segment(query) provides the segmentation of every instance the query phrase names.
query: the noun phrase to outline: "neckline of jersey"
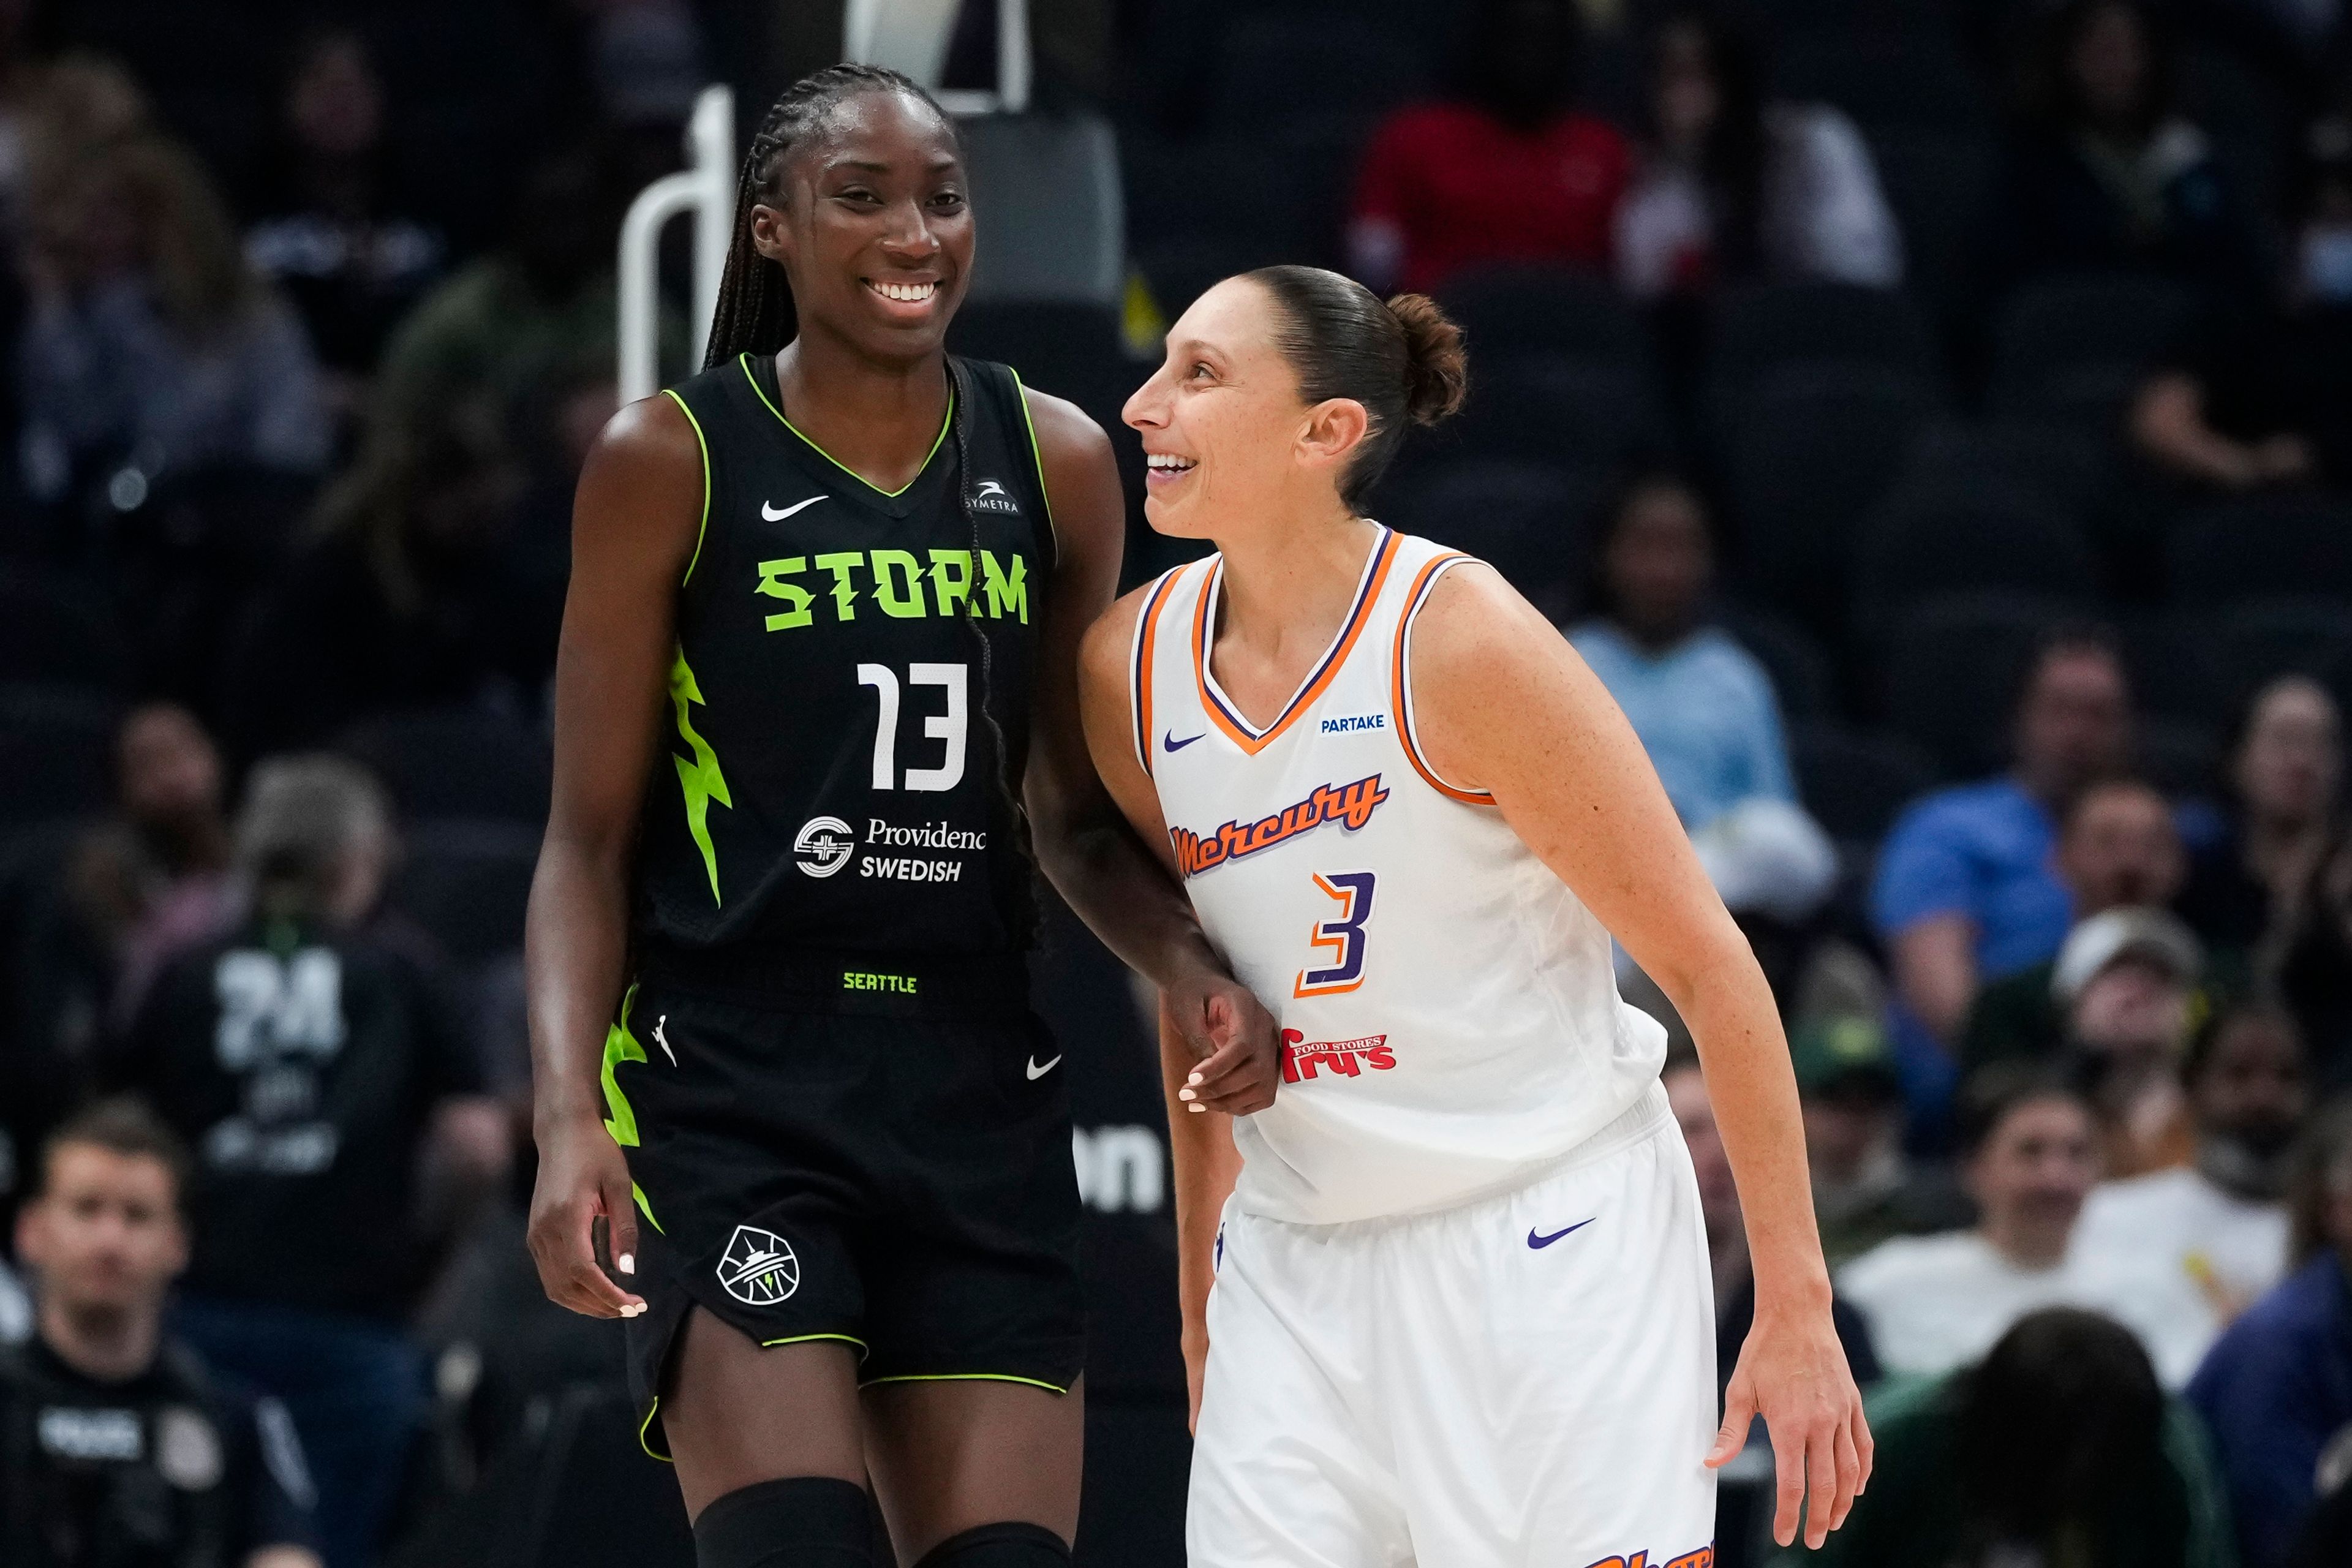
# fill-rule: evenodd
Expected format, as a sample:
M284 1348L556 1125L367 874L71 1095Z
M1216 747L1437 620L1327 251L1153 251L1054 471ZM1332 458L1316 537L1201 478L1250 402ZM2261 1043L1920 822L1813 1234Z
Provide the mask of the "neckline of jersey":
M887 491L846 465L795 426L782 412L776 400L772 399L751 363L751 357L747 351L738 358L752 391L783 427L816 455L873 493L892 500L904 496L928 471L952 427L956 392L950 378L947 407L939 434L915 475L898 489Z
M1252 725L1217 681L1212 668L1215 615L1220 601L1223 562L1221 554L1214 556L1198 602L1193 639L1196 676L1208 712L1231 739L1253 754L1276 739L1321 692L1345 661L1369 617L1396 552L1396 531L1376 523L1381 531L1360 571L1357 593L1349 614L1325 650L1286 704L1263 731Z

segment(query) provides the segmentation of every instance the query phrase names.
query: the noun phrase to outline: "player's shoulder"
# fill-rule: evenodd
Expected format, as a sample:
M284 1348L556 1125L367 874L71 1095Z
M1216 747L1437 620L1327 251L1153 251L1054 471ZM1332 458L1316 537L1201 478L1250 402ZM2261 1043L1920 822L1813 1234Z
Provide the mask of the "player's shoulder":
M1148 605L1162 595L1176 577L1195 563L1184 563L1162 572L1116 599L1089 626L1081 647L1081 668L1089 679L1123 679L1138 625Z
M1554 656L1565 644L1559 632L1490 563L1409 537L1403 541L1408 561L1420 557L1402 615L1412 626L1412 661L1417 679L1444 680L1454 674L1473 679L1481 673Z

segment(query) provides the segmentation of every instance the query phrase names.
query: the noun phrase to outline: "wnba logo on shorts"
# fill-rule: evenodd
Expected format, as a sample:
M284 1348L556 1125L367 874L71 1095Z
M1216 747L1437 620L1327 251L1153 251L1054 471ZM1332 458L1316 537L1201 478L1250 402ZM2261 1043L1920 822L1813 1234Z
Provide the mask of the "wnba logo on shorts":
M766 1307L782 1302L796 1290L800 1277L796 1256L784 1239L773 1232L747 1226L738 1226L716 1270L720 1283L730 1296L752 1307Z
M848 823L829 816L812 818L802 826L793 846L801 871L819 879L829 877L843 869L855 852L856 841Z

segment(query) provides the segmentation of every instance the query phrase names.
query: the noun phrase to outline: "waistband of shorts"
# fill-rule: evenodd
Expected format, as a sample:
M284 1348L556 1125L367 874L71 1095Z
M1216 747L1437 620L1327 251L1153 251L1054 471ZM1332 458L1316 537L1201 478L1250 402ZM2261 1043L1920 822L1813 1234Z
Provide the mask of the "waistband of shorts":
M639 983L656 988L670 988L750 1006L788 1011L929 1017L1020 1017L1031 1008L1028 966L1020 953L943 956L803 951L768 952L754 957L729 948L694 949L651 945L638 954Z

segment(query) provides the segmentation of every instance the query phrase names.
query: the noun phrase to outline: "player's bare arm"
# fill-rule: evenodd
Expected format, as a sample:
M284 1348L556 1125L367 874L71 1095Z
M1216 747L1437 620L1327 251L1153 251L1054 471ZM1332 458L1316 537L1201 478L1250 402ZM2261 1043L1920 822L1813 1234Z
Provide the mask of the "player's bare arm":
M1089 724L1081 717L1080 646L1114 595L1123 542L1126 507L1108 436L1074 405L1033 392L1027 394L1058 544L1055 581L1041 632L1042 657L1035 678L1034 741L1024 788L1039 863L1066 901L1121 960L1159 986L1184 1046L1201 1104L1241 1115L1271 1104L1279 1075L1275 1020L1227 971L1204 939L1177 879L1156 814L1139 822L1124 798L1114 804L1089 754ZM1116 658L1109 695L1123 707L1126 700ZM1120 606L1130 629L1135 613L1131 603Z
M629 861L656 743L671 647L676 589L696 548L702 501L702 460L695 434L677 404L664 395L633 405L614 416L586 462L575 500L571 581L558 655L554 784L548 827L533 884L525 932L534 1081L534 1132L541 1162L530 1219L530 1245L550 1299L589 1316L617 1317L642 1310L643 1300L616 1284L596 1258L592 1227L600 1217L609 1228L609 1255L624 1275L633 1271L635 1224L626 1160L603 1125L604 1109L598 1074L606 1028L621 990L626 951Z
M1774 1001L1751 950L1706 879L1634 732L1602 686L1554 628L1488 567L1468 564L1442 575L1415 626L1412 680L1419 736L1436 771L1461 787L1491 793L1510 826L1611 931L1672 1001L1693 1033L1738 1186L1757 1278L1757 1318L1727 1391L1725 1420L1708 1463L1720 1466L1743 1446L1752 1415L1769 1425L1780 1479L1774 1537L1784 1545L1796 1536L1800 1501L1809 1500L1805 1541L1816 1548L1843 1520L1871 1470L1872 1441L1830 1312L1830 1287L1813 1215L1796 1088Z
M1159 1029L1161 1079L1169 1116L1179 1259L1179 1287L1191 1421L1197 1422L1207 1352L1206 1303L1213 1279L1214 1241L1219 1216L1237 1181L1241 1161L1233 1141L1231 1118L1190 1081L1197 1071L1206 1086L1208 1070L1170 1006L1163 1005ZM1149 585L1121 598L1087 631L1078 662L1085 737L1101 782L1137 837L1150 846L1171 878L1178 872L1156 795L1131 746L1132 717L1127 674L1128 652ZM1223 1014L1210 1017L1213 1033L1228 1027Z

